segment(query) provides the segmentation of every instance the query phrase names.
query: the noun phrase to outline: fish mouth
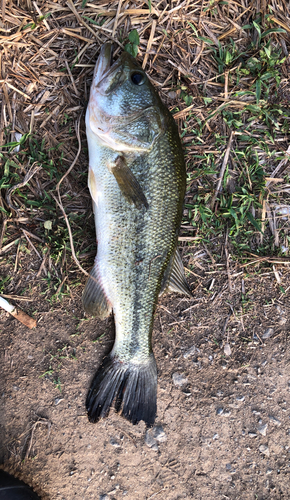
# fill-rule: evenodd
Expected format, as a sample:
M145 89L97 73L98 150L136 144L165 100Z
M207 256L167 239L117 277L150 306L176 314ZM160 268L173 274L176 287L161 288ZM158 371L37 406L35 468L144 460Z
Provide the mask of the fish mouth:
M101 50L95 66L93 78L93 81L96 86L100 83L107 74L111 68L113 63L112 58L113 52L113 48L112 44L108 42L104 44L101 48Z
M96 64L94 72L92 90L102 95L109 95L119 87L128 77L128 65L130 61L133 66L139 67L135 61L131 61L132 57L126 52L123 52L119 58L113 63L113 45L107 41L102 47L98 58Z

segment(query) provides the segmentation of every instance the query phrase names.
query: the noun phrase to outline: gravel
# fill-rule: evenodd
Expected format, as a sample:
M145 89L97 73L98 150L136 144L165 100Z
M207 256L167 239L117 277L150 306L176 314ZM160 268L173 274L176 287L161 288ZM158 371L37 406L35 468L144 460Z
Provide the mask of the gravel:
M272 328L267 328L262 336L262 340L263 338L264 340L270 338L274 333L274 329Z
M259 450L261 453L269 457L270 454L269 449L267 445L260 445Z
M177 387L181 387L187 384L188 383L188 379L183 375L176 372L172 374L172 376L173 384Z
M150 448L156 451L158 451L158 447L157 443L162 443L167 441L167 436L161 424L156 424L153 428L146 431L145 438L145 444Z
M164 430L163 429L162 425L159 424L154 427L153 428L153 438L159 442L166 442L167 440L167 436Z
M269 418L275 425L279 426L281 425L281 421L275 417L273 416L269 416Z
M196 353L200 353L200 350L194 346L193 345L190 349L183 354L183 358L186 359L195 354Z
M258 431L261 435L266 436L268 425L267 423L263 425L261 423L258 427Z

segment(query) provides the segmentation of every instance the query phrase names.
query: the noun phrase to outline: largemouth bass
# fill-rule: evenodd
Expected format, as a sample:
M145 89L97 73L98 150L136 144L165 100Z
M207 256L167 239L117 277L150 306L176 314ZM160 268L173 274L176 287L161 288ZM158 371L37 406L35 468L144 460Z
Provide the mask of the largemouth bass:
M86 129L89 152L89 173L88 184L93 201L98 248L94 266L88 279L83 295L83 305L86 312L104 319L113 311L115 323L115 342L112 350L104 360L94 376L86 401L89 419L92 423L107 415L113 402L116 410L134 424L143 419L148 426L153 425L156 414L157 370L151 344L153 317L159 294L169 289L191 296L177 247L177 238L181 220L186 181L185 163L177 127L168 109L164 106L146 74L132 56L124 52L116 62L111 63L111 44L105 44L102 48L95 68L86 116Z

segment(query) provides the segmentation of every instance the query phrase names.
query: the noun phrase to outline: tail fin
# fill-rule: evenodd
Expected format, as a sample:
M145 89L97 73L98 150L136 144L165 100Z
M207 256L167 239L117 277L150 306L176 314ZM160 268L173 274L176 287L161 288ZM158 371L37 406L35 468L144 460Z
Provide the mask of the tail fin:
M155 360L152 353L146 363L136 364L121 361L110 354L104 359L102 364L96 373L87 396L86 405L89 421L93 423L97 422L101 418L107 416L113 402L117 412L121 411L121 414L135 425L142 420L150 427L154 424L156 413L157 385L157 369Z

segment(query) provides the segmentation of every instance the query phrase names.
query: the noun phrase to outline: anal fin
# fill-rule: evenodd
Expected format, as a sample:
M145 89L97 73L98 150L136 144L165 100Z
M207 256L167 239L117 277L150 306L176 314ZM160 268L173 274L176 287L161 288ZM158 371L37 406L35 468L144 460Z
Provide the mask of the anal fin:
M171 258L167 268L164 274L161 286L160 295L167 291L172 291L176 292L181 293L188 296L188 297L192 297L192 293L187 282L185 277L183 264L177 247Z
M112 307L105 294L102 287L98 276L97 265L95 264L90 273L90 275L86 283L82 298L83 306L86 313L93 316L96 316L103 320L109 316L112 310Z
M148 202L138 181L128 166L124 157L119 155L115 161L114 166L110 166L110 170L115 177L121 191L123 195L129 203L134 204L140 210L144 205L147 210L149 207Z

